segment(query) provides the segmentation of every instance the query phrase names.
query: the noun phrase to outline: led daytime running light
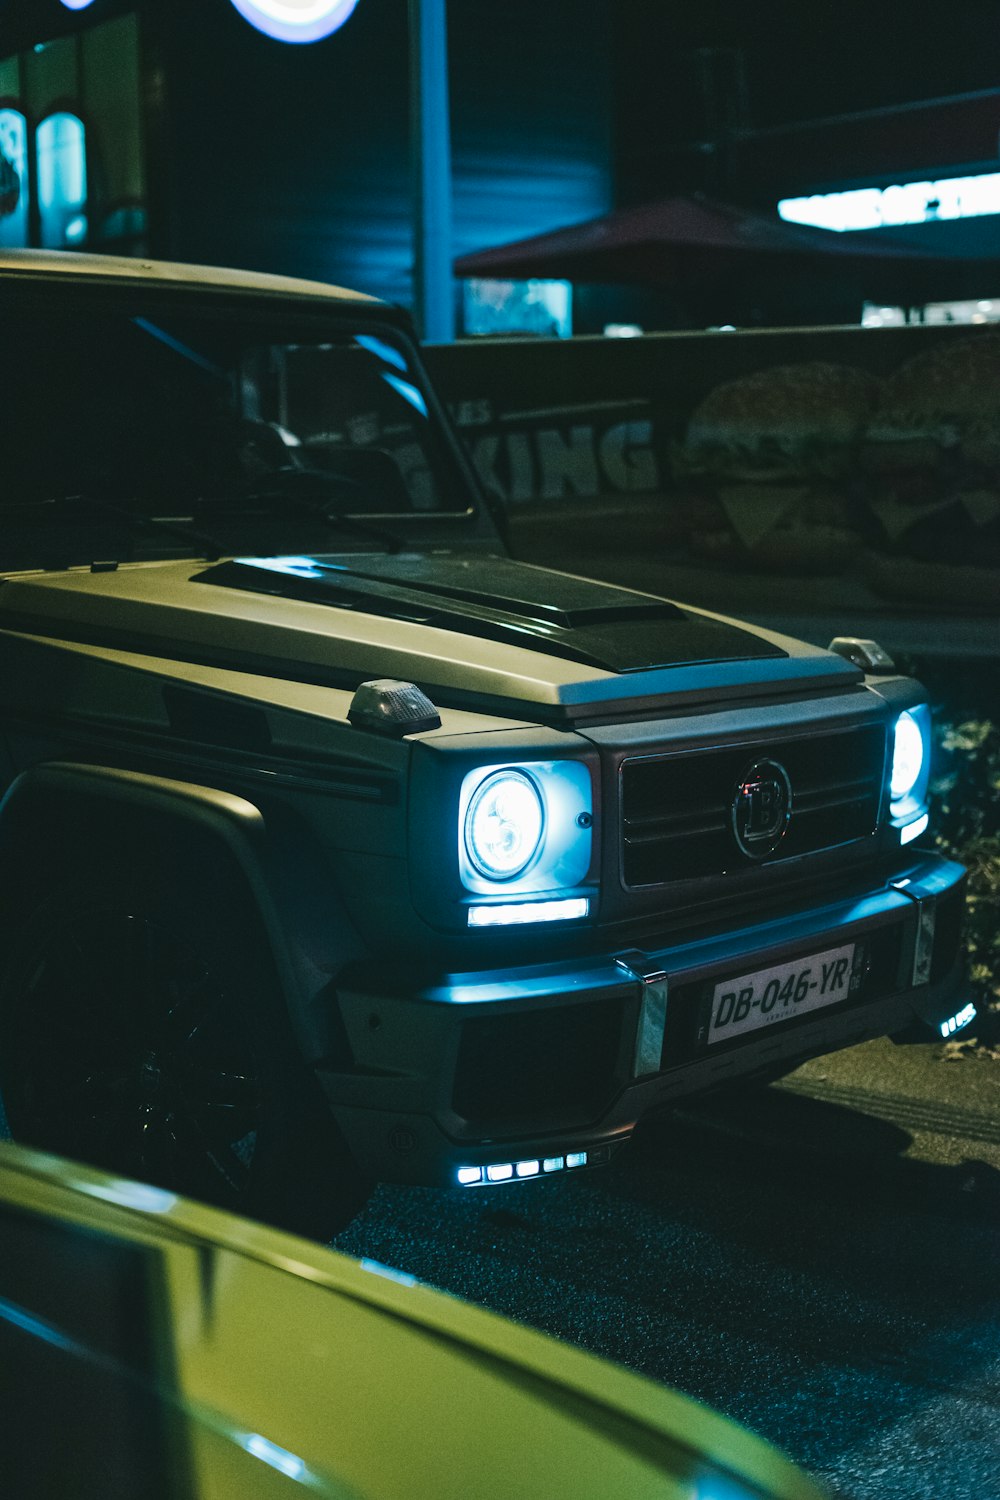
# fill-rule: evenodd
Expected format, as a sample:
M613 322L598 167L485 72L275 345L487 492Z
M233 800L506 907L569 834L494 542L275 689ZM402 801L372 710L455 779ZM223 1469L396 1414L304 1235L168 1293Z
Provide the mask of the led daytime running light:
M959 1012L940 1024L939 1028L942 1038L946 1039L972 1022L977 1013L974 1004L969 1003Z
M493 926L504 926L585 918L589 912L589 899L584 897L547 901L497 905L475 905L468 908L468 926L477 928Z
M588 1166L589 1154L586 1150L545 1158L532 1158L514 1162L491 1163L485 1166L473 1166L459 1167L456 1172L456 1180L460 1186L490 1185L533 1178L563 1170Z
M925 813L909 824L903 827L900 832L900 845L905 845L919 837L925 832L929 824L929 815Z

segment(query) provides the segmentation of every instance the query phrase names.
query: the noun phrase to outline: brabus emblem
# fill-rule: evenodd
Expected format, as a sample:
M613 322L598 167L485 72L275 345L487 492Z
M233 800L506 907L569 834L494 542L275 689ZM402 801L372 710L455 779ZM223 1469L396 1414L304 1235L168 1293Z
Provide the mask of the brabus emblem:
M749 858L760 859L774 851L784 835L791 815L792 791L788 773L778 761L766 759L754 763L741 777L735 790L731 810L733 832L739 847Z

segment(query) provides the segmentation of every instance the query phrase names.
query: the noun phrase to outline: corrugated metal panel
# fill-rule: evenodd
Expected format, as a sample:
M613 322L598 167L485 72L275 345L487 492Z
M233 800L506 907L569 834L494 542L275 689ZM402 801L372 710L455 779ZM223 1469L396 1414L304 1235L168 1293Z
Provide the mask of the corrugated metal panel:
M170 101L170 242L153 250L177 258L240 265L316 277L408 304L412 261L406 0L363 0L340 33L313 47L291 47L261 37L228 5L207 7L204 0L178 0L159 13L158 55L164 60ZM611 190L611 66L606 7L581 7L573 0L464 1L449 13L456 252L597 214L609 207Z

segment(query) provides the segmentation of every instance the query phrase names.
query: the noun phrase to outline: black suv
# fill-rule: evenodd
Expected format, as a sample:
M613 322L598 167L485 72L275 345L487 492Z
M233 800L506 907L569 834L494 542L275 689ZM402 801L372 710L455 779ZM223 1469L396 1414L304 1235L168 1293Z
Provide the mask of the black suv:
M571 1173L607 1161L644 1115L692 1093L780 1074L807 1057L872 1037L948 1035L973 1017L961 961L963 871L916 843L927 826L929 715L922 690L868 642L823 650L668 600L511 561L397 309L325 286L212 269L40 253L0 258L0 313L9 374L0 420L3 519L0 591L0 880L0 1087L14 1138L323 1236L350 1215L371 1180L480 1186Z

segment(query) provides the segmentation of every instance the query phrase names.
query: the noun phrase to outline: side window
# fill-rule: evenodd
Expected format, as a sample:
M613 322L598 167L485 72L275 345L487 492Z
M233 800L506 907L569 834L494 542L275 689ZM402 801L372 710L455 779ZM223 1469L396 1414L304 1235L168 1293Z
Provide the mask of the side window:
M20 111L9 107L0 109L0 187L0 247L23 247L28 245L28 218L27 133L25 117Z
M79 117L68 112L56 112L39 122L36 133L37 178L40 243L45 248L66 248L78 245L87 239L86 201L87 195L86 147L84 125Z

